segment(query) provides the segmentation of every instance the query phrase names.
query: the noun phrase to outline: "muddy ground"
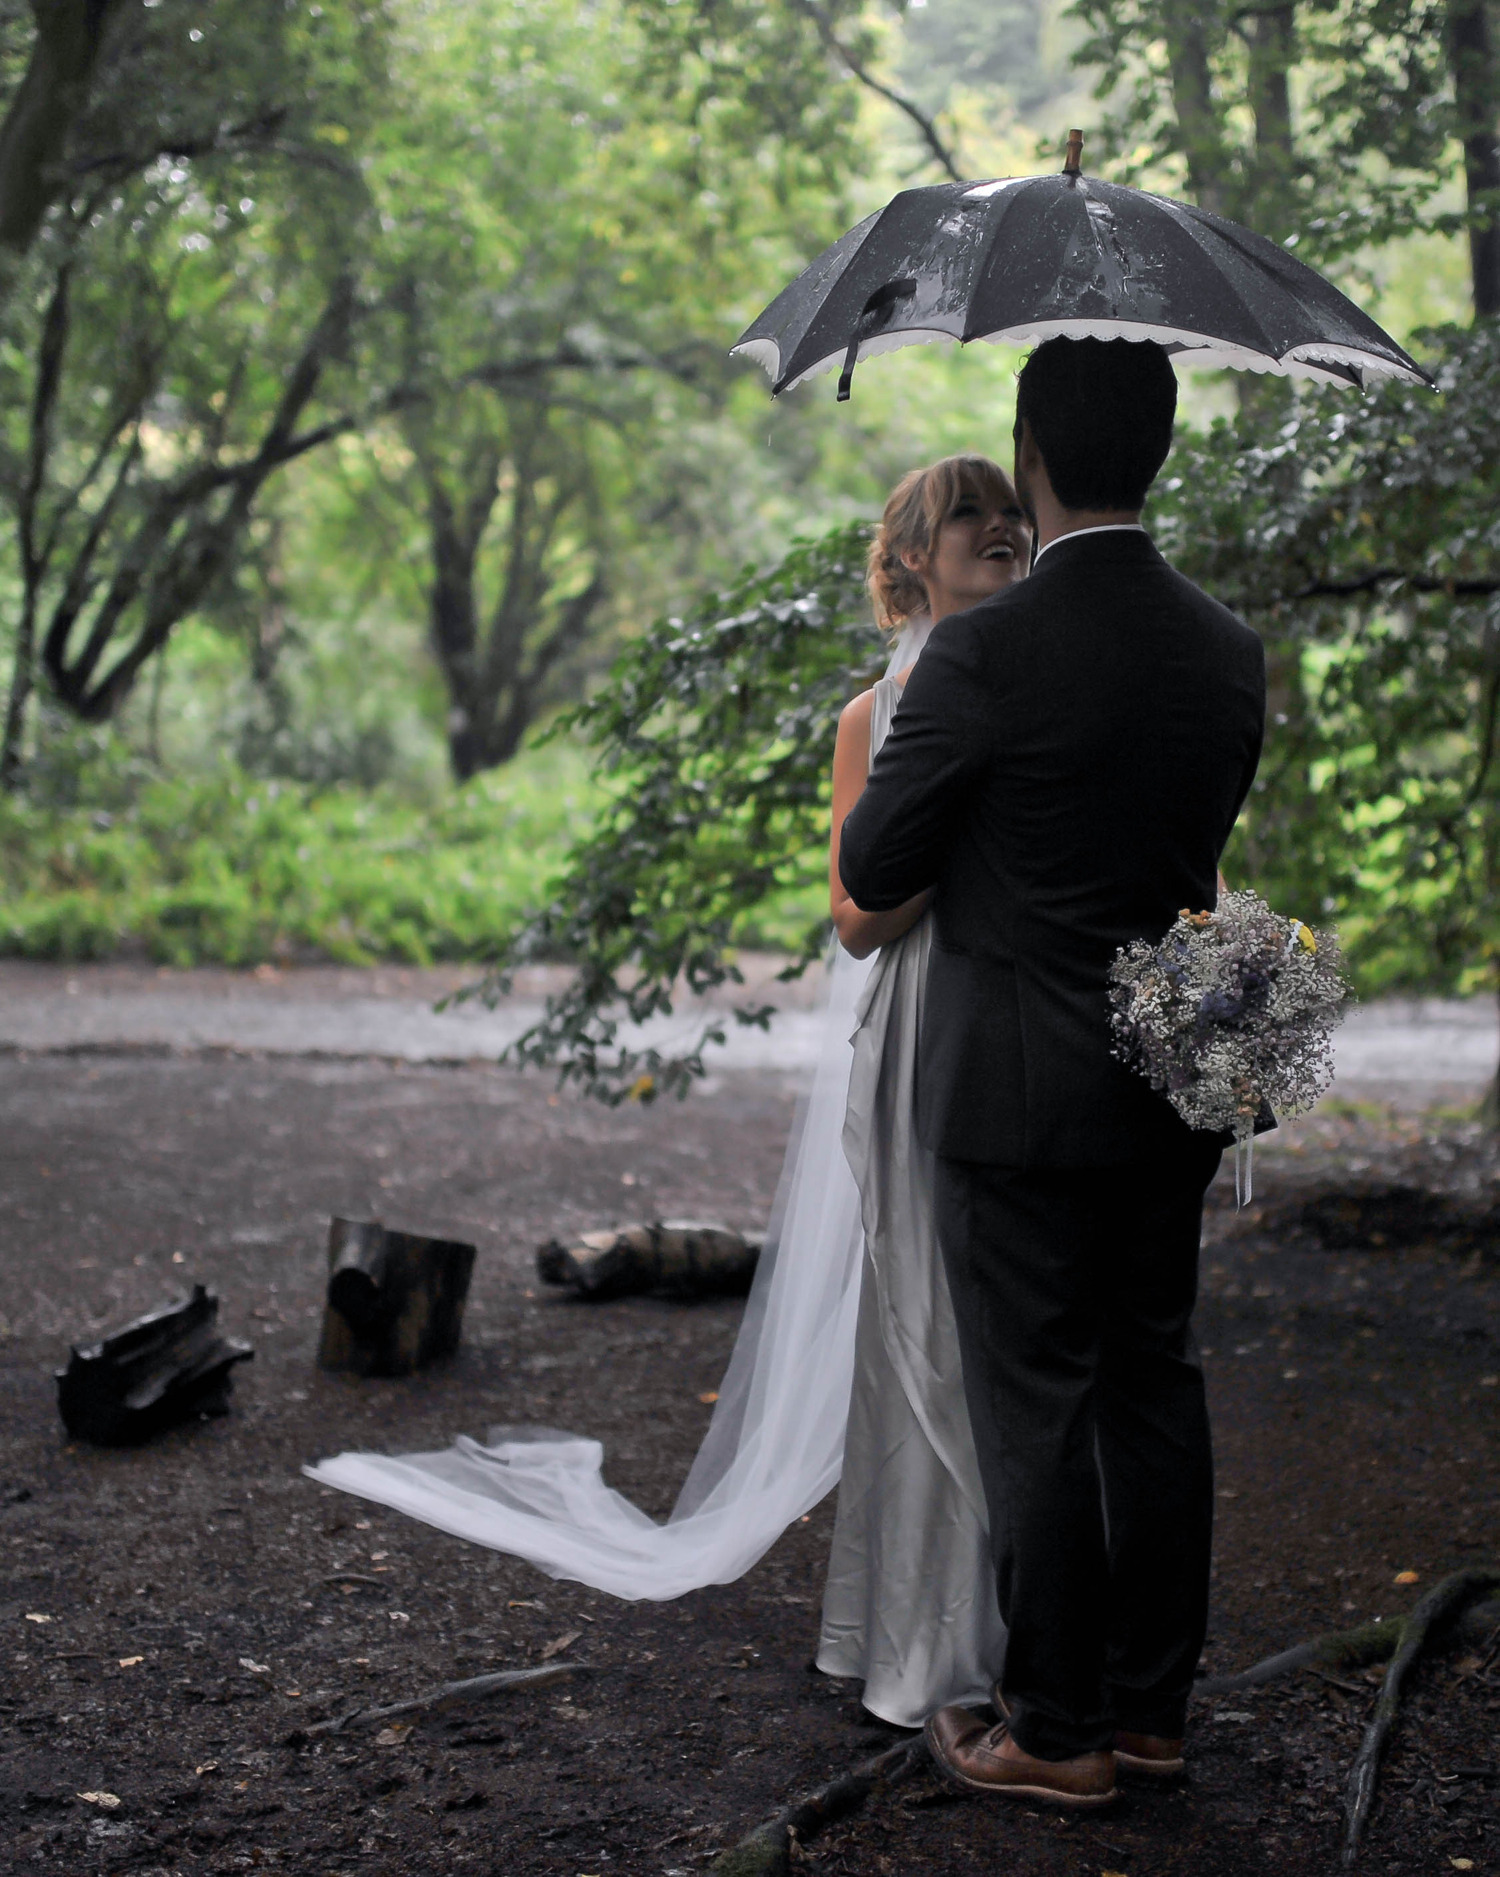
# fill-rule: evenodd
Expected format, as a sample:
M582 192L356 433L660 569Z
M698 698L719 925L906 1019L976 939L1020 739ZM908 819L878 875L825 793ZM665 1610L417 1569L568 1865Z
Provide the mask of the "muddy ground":
M503 1421L549 1422L603 1438L611 1482L663 1515L699 1440L740 1313L737 1303L578 1305L538 1291L532 1253L555 1230L688 1213L753 1227L766 1217L794 1102L776 1077L735 1073L686 1107L608 1112L495 1069L88 1052L0 1059L0 1867L32 1873L284 1871L383 1877L471 1868L518 1877L687 1877L772 1809L894 1737L860 1710L857 1688L809 1672L832 1502L795 1527L744 1580L663 1606L622 1604L310 1484L299 1465L341 1447L425 1448ZM1236 1219L1222 1182L1209 1220L1200 1324L1218 1433L1219 1523L1209 1673L1240 1666L1316 1632L1399 1610L1447 1570L1500 1557L1500 1273L1490 1210L1500 1172L1471 1127L1373 1107L1317 1115L1258 1153L1258 1205ZM1302 1678L1199 1707L1181 1789L1130 1794L1111 1814L1077 1821L910 1785L816 1841L808 1868L872 1877L1307 1874L1334 1871L1342 1781L1374 1692L1366 1679ZM52 1373L70 1342L159 1301L193 1278L219 1289L224 1327L256 1343L229 1415L124 1453L69 1445L56 1418ZM474 1240L481 1247L462 1356L446 1371L395 1383L321 1375L313 1365L327 1219L337 1211ZM1500 1871L1500 1672L1472 1653L1423 1670L1389 1763L1362 1867L1387 1872ZM356 1705L395 1701L455 1676L536 1662L572 1631L590 1676L400 1730L286 1746L297 1730Z

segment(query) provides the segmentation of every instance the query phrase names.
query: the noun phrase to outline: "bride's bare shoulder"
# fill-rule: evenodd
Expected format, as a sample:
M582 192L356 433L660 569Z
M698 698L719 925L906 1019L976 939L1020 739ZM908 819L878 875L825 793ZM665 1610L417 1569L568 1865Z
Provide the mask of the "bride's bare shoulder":
M860 774L868 762L873 718L874 693L872 689L859 694L845 706L839 717L834 754L835 771L853 776Z
M839 720L839 735L863 733L867 737L873 714L875 691L871 688L859 694L844 707Z

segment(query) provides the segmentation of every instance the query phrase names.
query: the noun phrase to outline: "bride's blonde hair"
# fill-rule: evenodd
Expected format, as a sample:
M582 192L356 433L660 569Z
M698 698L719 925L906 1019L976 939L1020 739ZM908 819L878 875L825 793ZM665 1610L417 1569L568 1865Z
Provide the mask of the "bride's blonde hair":
M1015 496L1009 479L998 464L978 454L955 455L903 475L887 500L880 523L870 547L867 562L867 583L879 626L888 633L897 633L909 618L925 609L927 598L922 578L903 563L902 554L914 550L925 556L932 553L941 524L965 495L1010 504Z

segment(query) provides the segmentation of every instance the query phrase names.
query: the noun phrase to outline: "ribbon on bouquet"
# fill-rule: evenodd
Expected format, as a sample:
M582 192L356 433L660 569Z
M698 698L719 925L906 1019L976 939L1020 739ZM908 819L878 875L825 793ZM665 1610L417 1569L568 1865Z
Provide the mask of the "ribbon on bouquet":
M1237 1209L1242 1209L1251 1202L1253 1181L1254 1132L1237 1133L1235 1144L1235 1184Z

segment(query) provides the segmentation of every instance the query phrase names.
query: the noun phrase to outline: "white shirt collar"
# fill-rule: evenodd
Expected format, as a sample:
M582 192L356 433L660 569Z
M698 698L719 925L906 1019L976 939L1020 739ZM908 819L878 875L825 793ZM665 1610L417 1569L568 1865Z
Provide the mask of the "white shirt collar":
M1077 530L1056 537L1038 550L1035 560L1038 561L1052 547L1062 542L1107 532L1147 532L1141 523L1134 524L1104 524Z

